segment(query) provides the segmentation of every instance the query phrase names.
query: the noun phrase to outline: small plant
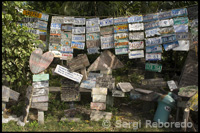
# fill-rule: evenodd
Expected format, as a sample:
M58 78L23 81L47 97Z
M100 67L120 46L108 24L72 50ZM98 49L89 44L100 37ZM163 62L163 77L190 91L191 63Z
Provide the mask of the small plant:
M36 128L38 127L38 122L35 120L29 124L29 127Z

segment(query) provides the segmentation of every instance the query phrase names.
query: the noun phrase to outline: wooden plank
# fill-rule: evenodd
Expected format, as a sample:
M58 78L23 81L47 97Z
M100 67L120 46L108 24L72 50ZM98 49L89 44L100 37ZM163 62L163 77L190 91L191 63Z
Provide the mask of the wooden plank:
M142 89L138 88L136 88L135 91L146 94L149 94L153 92L154 91Z
M49 96L34 96L36 97L32 96L32 102L48 102L49 100Z
M129 92L133 89L135 88L128 82L121 82L117 84L118 89L119 88L124 92Z
M33 95L31 95L35 97L36 96L48 96L49 92L49 88L40 88L38 89L34 88Z
M84 76L80 74L75 72L71 72L66 68L60 65L57 65L55 70L55 74L56 73L62 76L72 80L76 82L80 83L83 77Z
M39 47L38 49L34 50L31 54L29 61L29 63L30 69L33 74L37 74L40 73L46 69L47 69L50 64L53 60L54 59L54 55L50 52L47 52L42 55L43 52L42 51Z
M31 106L31 108L33 108L43 111L47 111L48 109L48 102L42 103L33 103L32 101Z
M98 121L102 119L111 120L112 116L112 112L108 112L98 111L92 110L91 114L90 115L90 120L93 121Z
M6 86L2 85L2 101L5 102L9 102L10 92L10 88Z
M40 88L49 87L49 81L39 81L37 82L33 82L32 85L34 88ZM54 69L55 69L55 68L54 67Z
M97 103L91 102L90 105L90 109L101 110L105 110L106 108L106 104L104 103Z
M49 87L49 91L52 92L60 92L61 91L61 87Z
M69 66L69 70L71 71L75 71L81 69L82 69L90 65L88 58L86 54L81 54L71 60L67 62L68 66Z
M112 96L115 97L125 97L125 93L121 91L113 89L112 92Z
M37 82L38 81L45 81L49 80L49 74L36 74L38 75L33 75L33 81Z
M105 103L106 101L106 95L92 95L92 101L95 102L101 102Z
M86 80L87 78L87 74L86 67L81 69L81 73L83 76L83 80Z
M9 90L10 92L10 98L16 101L18 101L18 100L20 93L17 92L11 89Z
M115 87L115 78L110 77L112 78L108 77L98 77L96 81L96 87L100 87L107 88L110 90L114 89Z
M107 95L107 90L109 89L105 88L92 88L92 95Z

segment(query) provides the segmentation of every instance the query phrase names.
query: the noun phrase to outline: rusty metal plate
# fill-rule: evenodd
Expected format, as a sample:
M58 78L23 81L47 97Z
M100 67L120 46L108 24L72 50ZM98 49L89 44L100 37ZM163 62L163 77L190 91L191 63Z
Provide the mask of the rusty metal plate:
M54 58L54 56L51 52L47 52L43 54L42 49L38 48L39 49L34 50L31 54L29 61L29 63L30 69L33 74L37 74L42 72L43 71L48 68L49 64L50 65Z

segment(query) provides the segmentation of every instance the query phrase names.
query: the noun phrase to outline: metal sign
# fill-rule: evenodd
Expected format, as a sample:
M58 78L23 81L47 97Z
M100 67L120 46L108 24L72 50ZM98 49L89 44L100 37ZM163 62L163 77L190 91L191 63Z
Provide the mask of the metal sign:
M101 45L100 40L90 40L86 41L86 44L87 48L91 48L98 47Z
M84 68L90 65L88 58L86 54L81 54L83 55L79 55L71 60L71 61L68 62L69 69L72 71L74 71L78 70L82 68Z
M72 37L72 33L70 32L62 32L61 34L61 38L64 39L71 39Z
M121 82L117 84L118 89L119 88L124 92L129 92L133 89L134 89L132 85L128 82Z
M176 41L177 39L176 40L176 35L174 34L170 34L168 35L162 36L162 43L166 43Z
M63 22L65 24L73 24L74 22L74 17L64 17Z
M185 25L175 25L173 26L176 33L179 32L188 32L188 24L183 24Z
M91 71L105 70L112 69L122 68L124 66L120 60L118 59L117 58L117 57L108 50L104 50L101 54L93 63L88 69L88 72Z
M52 16L51 24L52 23L57 23L62 24L64 22L64 18L61 16Z
M128 24L124 24L126 25L120 25L114 26L114 33L123 32L128 32Z
M162 12L158 13L158 16L159 20L166 19L168 19L172 17L171 15L171 11L165 11L167 12Z
M23 10L23 15L32 16L32 17L41 18L42 17L42 13L41 13L34 11Z
M156 45L154 46L150 46L146 47L146 53L158 53L162 52L162 45Z
M48 23L43 21L39 21L37 22L38 24L38 28L43 30L47 30L47 25Z
M158 20L158 13L153 13L155 14L149 14L143 15L143 22L148 22Z
M86 19L84 18L74 18L74 22L73 25L85 25L85 23Z
M60 65L57 65L55 71L54 72L62 76L72 80L76 82L80 83L83 77L84 76L80 74L75 72L71 72L66 68Z
M61 30L59 29L50 29L50 33L51 37L52 35L56 36L60 36L61 34Z
M80 101L80 96L81 98L80 91L79 93L76 89L72 88L74 89L66 88L62 88L61 91L61 100L66 102L75 101Z
M100 22L99 18L94 18L90 19L86 19L86 27L99 27Z
M59 23L51 23L51 24L50 28L53 29L61 29L61 24Z
M188 14L188 16L190 20L197 19L198 19L198 5L194 5L196 6L192 6L187 8Z
M71 41L68 39L61 39L61 45L64 46L71 46Z
M118 18L114 18L114 25L124 24L128 23L128 17L116 17Z
M72 34L85 34L85 27L72 27Z
M165 50L166 51L170 50L179 46L179 45L178 41L173 41L175 42L171 42L169 43L163 44L163 46Z
M85 35L73 35L72 33L72 41L79 42L85 42Z
M92 88L92 95L107 95L107 93L108 89L106 88Z
M176 82L175 84L174 80L170 80L172 81L167 81L168 86L171 91L175 89L177 89Z
M60 44L58 43L59 44L55 43L49 43L49 50L52 51L59 51L61 48Z
M149 63L145 63L145 70L149 71L160 72L161 72L162 68L162 65L161 64Z
M61 24L61 31L72 31L72 27L74 26L66 24Z
M85 43L80 42L76 42L72 41L71 44L71 48L76 49L82 49L83 50L85 46Z
M129 59L142 58L144 57L144 51L142 50L138 50L136 51L130 51L128 55L129 57Z
M144 32L132 32L130 33L129 34L129 40L144 40Z
M86 27L86 33L91 33L100 32L100 27L98 26L94 27Z
M132 50L137 49L143 49L144 47L144 41L132 41L134 42L129 42L129 49L131 50L134 49Z
M114 32L114 27L113 26L110 26L106 27L101 27L100 31L100 35L113 34Z
M33 88L40 88L49 87L49 81L39 81L37 82L33 82L32 84Z
M112 96L115 97L125 97L125 93L121 91L113 89L112 92Z
M62 52L62 57L61 55L60 60L71 60L73 58L73 54L63 53Z
M92 47L94 48L87 48L88 55L89 54L97 54L95 53L99 54L101 52L97 51L101 48L97 47Z
M61 37L59 37L61 36L57 37L50 35L49 41L52 43L60 43L61 41Z
M39 49L34 50L31 54L29 61L29 65L30 69L33 74L37 74L45 70L50 65L54 58L53 54L51 52L47 52L42 55L43 51L42 53L42 49L38 48Z
M142 22L143 20L143 16L141 15L136 15L128 17L128 23Z
M91 80L87 79L89 80L85 80L81 82L80 87L83 88L90 89L95 88L96 85L96 81Z
M69 46L61 46L61 48L60 52L63 53L73 53L73 49Z
M188 17L180 17L176 18L173 18L174 24L174 25L187 24L188 24L189 20Z
M156 35L160 35L159 30L160 32L160 28L154 28L156 29L145 30L145 33L146 37L152 37Z
M89 33L91 34L86 34L86 40L99 40L100 38L100 37L99 33Z
M115 54L118 55L124 54L128 54L129 49L127 44L127 47L118 47L120 48L115 47Z
M146 53L146 57L145 55L146 59L146 61L152 61L161 60L161 53Z
M35 74L37 75L33 75L33 81L45 81L49 80L49 74Z
M165 20L160 20L159 23L159 27L164 27L173 26L174 22L173 23L173 19L167 19Z
M22 18L21 22L23 23L32 22L38 22L39 18L26 17Z
M127 39L121 39L119 40L115 40L114 43L115 47L123 46L127 46L128 48L129 40Z
M178 40L178 42L179 46L172 49L175 51L189 51L190 41L188 40Z
M104 103L97 103L91 102L90 107L90 109L101 110L105 110L106 108L106 104Z
M128 39L128 33L116 33L118 34L114 34L114 40L123 39Z
M114 36L112 35L107 35L105 36L101 36L101 49L107 49L114 48Z
M142 23L135 23L133 24L129 24L129 31L137 31L144 30L144 24Z
M34 34L39 34L39 30L35 29L29 29L26 31Z
M176 39L179 40L189 40L190 38L190 37L189 33L184 32L182 33L176 33L175 36L176 34Z
M185 16L187 16L187 9L185 8L181 8L183 9L177 9L171 10L171 13L172 17Z
M146 45L146 46L150 46L162 44L162 38L160 37L155 37L153 38L149 38L145 39Z
M174 29L174 27L168 27L164 28L160 28L159 33L162 34L170 34L175 32Z
M95 102L105 103L106 101L106 95L92 95L92 101Z
M100 27L106 26L113 25L113 18L106 18L108 19L104 19L100 20Z
M48 21L49 17L49 15L47 14L42 13L41 20Z
M155 28L158 28L159 26L159 21L152 21L154 22L149 22L144 24L144 29L147 30Z

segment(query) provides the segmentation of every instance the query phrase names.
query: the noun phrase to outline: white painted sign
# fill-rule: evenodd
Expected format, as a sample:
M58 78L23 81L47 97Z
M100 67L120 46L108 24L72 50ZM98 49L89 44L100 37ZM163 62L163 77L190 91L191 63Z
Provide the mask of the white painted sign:
M67 53L62 53L62 57L61 55L60 60L71 60L73 58L73 54Z
M151 37L156 35L160 35L159 30L160 32L160 28L154 28L156 29L145 30L145 33L146 37Z
M86 33L91 33L100 32L100 27L98 26L94 27L86 27Z
M160 20L159 22L159 26L162 27L173 26L173 19L167 19L165 20Z
M175 51L189 51L189 49L190 41L188 40L178 40L179 46L172 49Z
M73 26L74 25L85 25L85 23L86 19L84 18L74 18Z
M139 58L143 58L144 56L144 50L138 50L136 51L130 51L128 55L129 55L129 59Z
M66 68L60 65L57 65L55 71L54 72L62 76L72 80L76 82L80 83L83 77L84 76L76 72L70 72L69 69Z
M136 15L128 17L128 23L142 22L143 20L143 16L141 15Z
M137 49L143 49L144 47L144 41L132 41L134 42L129 42L129 49L131 50L134 49L132 50Z
M174 80L170 80L172 81L167 81L168 86L171 91L174 91L172 90L177 89L176 82L175 84Z
M114 36L112 35L108 35L106 36L101 36L101 49L105 49L114 48Z
M92 88L92 95L107 95L107 93L108 89L106 88Z
M161 53L146 53L146 61L150 61L161 60Z
M72 27L72 34L85 34L85 27Z
M143 40L144 38L144 32L131 32L133 33L129 33L129 40Z
M113 18L106 18L108 19L104 19L100 20L100 27L106 26L113 25Z
M86 27L99 27L100 22L99 18L94 18L90 19L86 19Z
M135 31L144 30L144 24L142 23L135 23L133 24L129 24L129 31Z
M74 22L74 17L64 17L63 23L66 24L73 24Z
M36 81L38 82L33 82L32 84L33 88L38 88L49 87L49 81Z

